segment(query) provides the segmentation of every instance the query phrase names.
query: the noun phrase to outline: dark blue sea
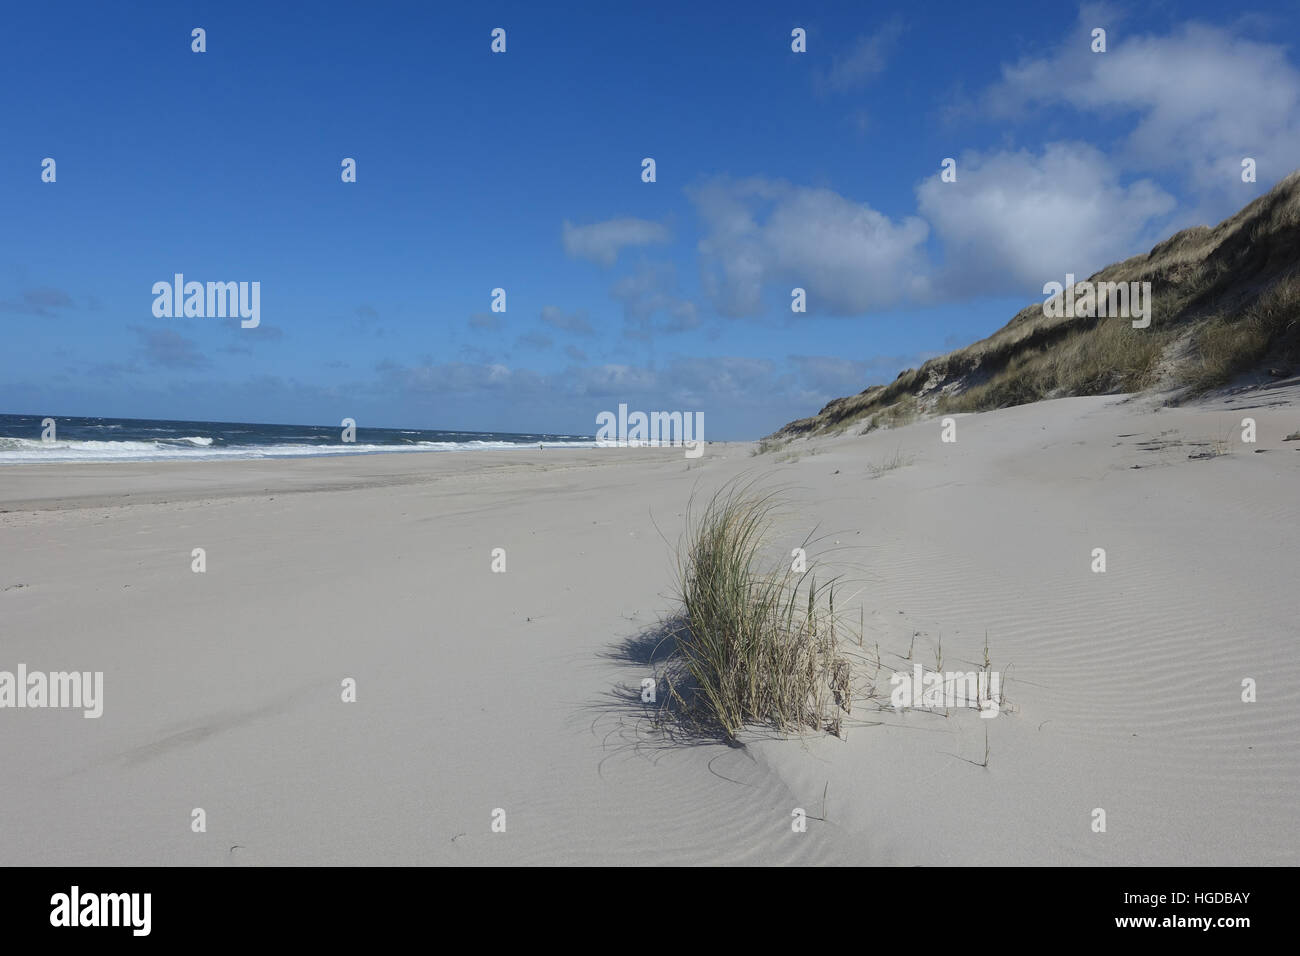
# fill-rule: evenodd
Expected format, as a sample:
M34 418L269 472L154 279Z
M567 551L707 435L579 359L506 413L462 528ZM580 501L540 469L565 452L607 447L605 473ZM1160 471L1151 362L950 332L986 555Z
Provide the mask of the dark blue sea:
M38 461L140 461L185 459L270 458L399 452L447 452L490 449L518 449L536 445L596 447L593 436L356 427L354 442L344 442L342 426L324 426L48 416L54 418L54 440L43 440L45 416L0 414L0 465Z

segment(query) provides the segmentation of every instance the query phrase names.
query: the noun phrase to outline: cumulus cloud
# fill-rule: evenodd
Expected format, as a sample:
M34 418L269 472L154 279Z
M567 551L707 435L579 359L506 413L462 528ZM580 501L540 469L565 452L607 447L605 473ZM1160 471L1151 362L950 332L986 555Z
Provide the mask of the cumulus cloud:
M1259 162L1261 183L1276 180L1292 170L1300 151L1300 73L1288 60L1286 46L1245 38L1232 30L1190 21L1166 35L1130 34L1116 28L1106 9L1085 5L1073 30L1054 51L1003 67L1001 79L985 94L985 107L996 117L1020 117L1026 108L1066 106L1110 122L1117 119L1129 124L1124 149L1126 160L1143 169L1177 171L1196 189L1212 194L1215 214L1230 212L1242 205L1241 160L1248 155ZM1088 36L1096 26L1109 27L1107 53L1091 53Z
M806 289L810 313L857 314L912 298L924 298L928 291L928 265L923 247L929 231L927 224L915 216L896 222L870 207L827 189L796 186L783 181L756 177L743 180L715 179L689 192L707 232L699 244L705 289L721 314L736 317L761 313L765 286L779 284L786 302L793 286Z
M637 218L621 218L584 225L576 225L566 220L562 227L562 240L566 254L571 257L585 259L607 267L614 265L620 252L625 248L669 242L671 238L670 230L661 223Z
M980 115L1033 124L1035 146L967 152L960 157L957 183L942 183L937 173L918 185L916 215L895 219L840 193L759 177L742 180L714 179L689 192L705 230L699 246L703 290L721 315L751 317L786 301L792 287L806 288L810 313L861 315L884 307L985 294L1039 292L1044 282L1090 272L1141 252L1182 227L1227 216L1292 169L1300 152L1300 75L1282 45L1242 35L1260 23L1239 18L1229 29L1191 22L1160 35L1129 31L1118 11L1090 3L1058 46L1003 67L1001 78L979 97ZM883 69L885 53L902 28L893 22L835 61L826 82L840 87L861 82ZM1257 159L1259 186L1241 183L1242 158ZM1091 53L1091 30L1107 28L1108 52ZM1095 126L1106 139L1089 142L1078 132ZM1070 130L1056 141L1042 131L1059 127Z
M1044 282L1062 279L1067 271L1081 276L1150 247L1161 237L1177 201L1149 179L1124 184L1116 167L1097 148L1081 143L1053 143L1036 153L1027 150L964 154L958 159L957 182L942 183L937 173L917 187L919 209L933 225L946 258L940 286L949 295L1032 290L1036 293Z

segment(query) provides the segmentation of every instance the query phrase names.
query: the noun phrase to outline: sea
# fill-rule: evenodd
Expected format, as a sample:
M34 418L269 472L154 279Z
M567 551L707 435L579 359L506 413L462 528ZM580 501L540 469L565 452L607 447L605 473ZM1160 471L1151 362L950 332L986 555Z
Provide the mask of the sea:
M0 414L0 465L35 462L83 462L240 459L370 454L522 449L536 446L597 447L594 435L512 433L356 427L353 442L343 442L343 426L323 426ZM53 440L44 440L46 418L54 418Z

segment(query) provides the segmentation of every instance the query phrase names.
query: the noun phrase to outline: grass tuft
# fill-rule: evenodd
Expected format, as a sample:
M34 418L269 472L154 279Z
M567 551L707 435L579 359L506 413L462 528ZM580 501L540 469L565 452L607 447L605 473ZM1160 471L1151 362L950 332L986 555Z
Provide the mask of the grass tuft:
M901 446L892 456L877 462L869 463L868 468L873 478L877 478L886 473L910 465L914 460L913 456L901 454Z
M841 716L851 709L851 669L848 659L838 651L836 630L843 632L834 608L836 578L817 583L814 563L797 572L789 561L763 564L766 543L782 498L777 492L759 489L750 481L733 481L716 493L699 514L691 501L683 546L678 555L678 595L683 606L683 624L676 630L674 654L666 675L670 710L701 728L733 741L745 725L763 725L780 731L825 730L839 735Z
M1193 338L1196 360L1184 370L1181 380L1196 392L1203 392L1232 381L1236 376L1257 366L1272 352L1277 352L1284 363L1289 364L1300 359L1297 326L1300 321L1300 278L1293 277L1276 284L1238 315L1216 315L1198 328Z

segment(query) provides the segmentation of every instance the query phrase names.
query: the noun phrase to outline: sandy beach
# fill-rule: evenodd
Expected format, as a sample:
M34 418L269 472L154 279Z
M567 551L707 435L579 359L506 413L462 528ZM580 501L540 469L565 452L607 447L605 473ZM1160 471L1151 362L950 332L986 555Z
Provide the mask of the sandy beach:
M956 443L940 442L940 420L791 444L783 453L753 455L751 444L712 444L694 461L675 449L558 449L212 462L36 464L0 467L0 670L103 671L102 717L67 709L11 709L0 724L0 863L97 865L436 864L1300 864L1293 823L1300 778L1300 667L1296 655L1300 441L1295 388L1175 410L1117 396L1057 400L956 418ZM809 553L855 581L850 603L881 663L854 673L859 699L842 737L750 735L742 746L665 740L637 696L650 669L635 649L673 609L674 554L688 502L743 474L784 486L789 499L776 554L819 526L825 553ZM986 645L1005 678L1006 709L991 721L972 711L898 712L865 695L917 661L974 668ZM1242 443L1240 420L1256 419L1258 442ZM1242 702L1245 678L1257 681L1257 702ZM1106 572L1092 571L1094 548L1106 549ZM808 815L806 833L791 829L796 807ZM496 548L504 549L505 573L492 571ZM191 570L199 547L207 570Z

